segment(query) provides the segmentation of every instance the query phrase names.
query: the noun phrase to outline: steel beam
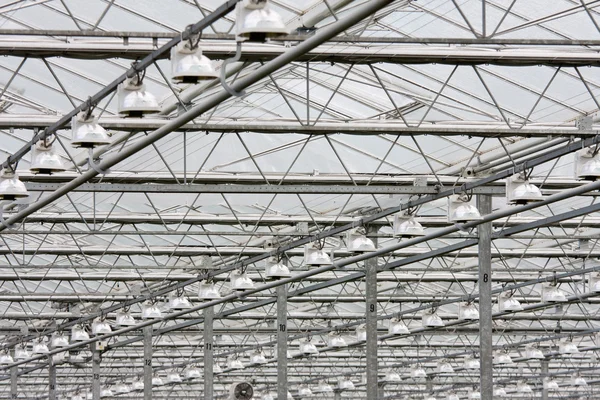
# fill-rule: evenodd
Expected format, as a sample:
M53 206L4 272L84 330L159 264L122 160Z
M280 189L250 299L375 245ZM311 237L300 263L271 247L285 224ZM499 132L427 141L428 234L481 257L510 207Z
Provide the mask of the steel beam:
M600 66L600 54L582 47L576 52L561 49L547 48L542 51L523 51L517 48L505 48L500 51L494 51L476 46L471 47L467 46L431 46L421 47L384 44L366 46L358 44L333 42L316 49L299 50L294 61L360 64L374 63L476 65L487 64L507 66L530 66L541 65L571 67L580 66ZM34 58L58 57L84 59L102 59L108 57L135 59L144 58L156 51L153 43L131 43L127 44L111 42L101 43L87 43L80 41L67 43L58 41L52 42L0 42L0 55ZM270 62L290 50L285 45L248 43L243 44L242 62ZM203 42L202 47L203 53L210 58L223 60L231 57L236 51L236 44L233 40L226 42ZM316 36L311 36L291 49L298 49ZM167 57L165 51L153 59ZM327 29L323 27L316 35Z
M188 122L172 130L179 132L217 133L236 132L241 134L248 133L277 134L300 134L317 136L335 134L343 134L364 136L389 135L409 136L414 135L487 137L522 137L526 138L533 137L545 138L552 137L585 137L596 136L597 130L579 130L574 127L562 126L558 127L554 124L529 126L522 129L511 129L499 124L490 128L490 123L479 124L475 121L467 126L444 125L443 123L432 125L424 123L417 127L418 121L407 121L414 125L407 128L404 124L391 120L374 120L367 123L360 121L339 122L327 120L309 125L301 125L297 123L291 123L287 120L275 119L267 121L248 121L240 122L236 120L224 119L218 122ZM149 117L141 119L128 119L109 117L102 117L99 122L104 128L113 131L136 132L158 129L168 124L172 120ZM0 129L43 129L53 124L56 120L47 116L39 115L1 115L0 120Z
M366 389L367 400L377 400L378 396L378 339L377 326L378 320L377 316L378 300L377 276L378 268L378 258L374 257L365 261L365 281L366 303L365 313L366 321L366 372L367 376ZM377 238L370 234L377 232L377 227L368 227L368 236L377 248Z
M287 311L287 285L282 285L277 287L277 353L277 400L288 400L288 375L287 371L288 367L287 357L288 347L288 334Z
M203 376L204 382L203 392L204 394L204 400L212 400L214 395L214 383L213 385L214 377L214 337L213 333L214 317L214 307L208 307L203 312L204 316L203 327L204 353L203 352L204 372Z
M480 390L482 399L493 399L493 355L492 351L493 345L492 298L492 263L491 252L492 224L488 222L477 226L479 238L478 246L479 274L479 325L480 335L479 342L480 364ZM483 195L478 195L477 200L480 213L489 215L492 211L492 200L491 196Z
M52 359L52 356L50 356L48 362L48 390L49 390L48 394L49 400L57 400L57 385L56 366Z
M14 400L18 398L18 370L16 366L10 369L10 398ZM10 353L13 358L14 358L15 354L15 350L11 349Z
M95 349L95 344L91 344L92 358L92 400L100 400L101 382L100 383L101 373L101 357L100 352Z
M542 385L544 381L544 379L548 378L549 374L549 360L546 359L541 361L541 365ZM544 387L542 387L542 393L541 400L548 400L549 398L549 390Z
M153 349L152 345L153 337L153 331L152 324L143 328L144 357L143 368L143 380L144 384L143 397L144 400L152 400L153 393L152 389L153 367L152 369Z

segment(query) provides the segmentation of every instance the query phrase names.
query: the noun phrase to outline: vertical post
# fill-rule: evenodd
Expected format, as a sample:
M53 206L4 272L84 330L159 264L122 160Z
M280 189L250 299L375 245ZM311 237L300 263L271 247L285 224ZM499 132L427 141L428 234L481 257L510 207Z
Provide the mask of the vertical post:
M144 385L144 393L143 400L152 400L152 379L153 375L152 362L153 355L152 342L152 337L153 329L152 325L143 327L144 341L144 379L143 377Z
M52 356L51 354L48 358L48 362L49 382L48 380L49 386L49 400L55 400L57 399L56 394L56 367L53 360Z
M482 37L485 38L486 38L487 34L487 29L486 4L486 0L482 0Z
M17 385L18 371L17 367L11 367L10 372L11 383L10 381L11 389L11 399L17 399L18 395L17 390ZM13 349L15 348L11 349L11 355L14 360L15 354L15 350Z
M546 379L548 377L549 373L549 361L547 360L542 360L541 363L541 371L542 379ZM542 400L548 400L549 396L548 390L544 387L542 390Z
M277 287L277 371L277 400L287 400L288 385L287 372L287 352L288 348L287 321L287 285L281 285Z
M203 336L204 334L204 400L213 400L213 368L214 364L213 357L213 331L214 309L212 306L204 309Z
M365 260L365 280L366 302L367 306L366 313L366 372L367 376L366 397L367 400L377 400L378 388L378 374L377 321L377 268L378 266L377 257L373 257ZM377 244L377 239L374 234L377 232L377 228L369 228L368 235L376 246Z
M480 369L481 399L493 399L493 368L492 364L493 360L492 344L492 299L491 292L492 282L491 259L491 239L492 227L491 222L478 225L478 230L479 242L478 246L479 260L479 308L480 318L479 325L480 347ZM477 201L479 210L482 215L491 213L492 205L492 199L490 195L478 195Z
M92 400L100 400L100 352L95 349L95 344L93 343L91 344L92 356Z
M340 400L342 399L341 392L342 391L335 391L334 394L334 400Z

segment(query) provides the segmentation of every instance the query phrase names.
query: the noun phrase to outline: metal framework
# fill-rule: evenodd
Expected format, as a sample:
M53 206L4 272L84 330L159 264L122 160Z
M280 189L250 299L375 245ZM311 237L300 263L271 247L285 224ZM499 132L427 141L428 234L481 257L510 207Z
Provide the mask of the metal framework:
M0 147L4 168L15 168L30 194L26 200L0 200L0 399L230 399L230 385L245 380L253 385L256 399L304 399L309 388L316 399L441 399L500 398L499 388L511 399L599 398L600 290L593 289L600 276L599 182L582 181L574 172L582 150L599 153L600 1L444 0L269 0L271 8L281 16L291 32L261 43L243 43L236 63L225 62L236 54L236 0L132 1L128 0L0 0ZM170 81L170 49L200 33L200 47L219 70L225 68L228 88L218 79L180 85ZM146 87L160 100L160 113L142 118L121 118L118 113L116 86L143 70ZM70 146L72 117L93 107L112 142L89 151ZM67 171L51 175L30 173L32 146L44 139L51 141ZM79 326L89 330L96 319L108 320L112 331L35 354L34 347ZM540 201L509 206L514 175L540 188ZM452 197L475 204L482 219L452 221ZM398 237L397 219L411 217L425 228L422 237ZM254 281L254 289L233 291L230 275L239 270ZM353 251L349 234L363 234L376 248L366 253ZM275 260L291 270L291 277L272 279L265 270ZM315 245L332 263L308 264L305 254ZM143 307L150 302L163 310L160 319L142 319ZM198 291L203 283L212 283L222 297L208 300ZM125 310L135 318L135 326L118 326L115 319ZM520 310L498 308L507 293L520 303ZM171 309L173 296L188 298L189 308ZM441 327L422 323L433 311L440 317ZM466 307L476 307L478 318L461 318ZM195 368L201 377L173 381ZM562 292L562 301L548 301L549 290ZM137 381L143 390L115 393ZM399 334L391 330L399 321L409 330ZM306 343L314 343L319 355L305 352ZM30 351L29 357L17 357L23 347Z

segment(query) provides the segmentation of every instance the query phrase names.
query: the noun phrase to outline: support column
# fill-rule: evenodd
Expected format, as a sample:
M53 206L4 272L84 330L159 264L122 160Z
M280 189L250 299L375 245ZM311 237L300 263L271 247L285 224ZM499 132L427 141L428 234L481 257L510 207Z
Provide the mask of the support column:
M204 400L213 400L213 368L214 364L213 357L213 330L214 308L213 306L204 309L203 336L204 334Z
M367 376L366 397L367 400L377 400L378 392L378 360L377 313L377 268L378 266L377 257L373 257L365 261L365 280L366 302L367 306L366 313L366 372ZM377 246L377 238L373 235L377 233L377 229L369 228L368 236Z
M144 393L143 400L152 400L152 379L153 375L152 362L153 355L152 342L152 338L153 329L152 324L143 328L144 340Z
M334 394L334 400L340 400L342 399L341 392L339 391L335 391Z
M492 315L492 297L491 292L492 282L491 259L491 242L492 224L489 222L478 226L478 230L479 242L478 246L479 260L479 307L480 319L479 323L480 349L480 390L482 399L493 399L493 364ZM477 201L479 210L482 215L491 213L492 205L492 197L489 195L478 195Z
M48 380L49 386L49 400L55 400L57 399L56 394L56 367L53 361L52 356L49 356L48 359L49 381Z
M277 400L287 400L288 387L287 370L287 355L288 345L287 322L287 285L282 285L277 287L277 361Z
M10 376L11 382L10 380L11 390L11 399L17 399L18 397L17 387L18 369L17 367L11 367L10 372ZM14 360L15 354L15 353L14 349L15 348L11 349L11 355Z
M100 400L100 352L95 349L95 344L93 343L91 344L92 350L92 374L93 372L92 381L92 400Z
M549 361L547 360L542 360L541 363L541 371L542 379L546 379L548 377L549 371ZM548 400L549 396L549 392L546 388L542 388L542 395L541 399L544 400Z

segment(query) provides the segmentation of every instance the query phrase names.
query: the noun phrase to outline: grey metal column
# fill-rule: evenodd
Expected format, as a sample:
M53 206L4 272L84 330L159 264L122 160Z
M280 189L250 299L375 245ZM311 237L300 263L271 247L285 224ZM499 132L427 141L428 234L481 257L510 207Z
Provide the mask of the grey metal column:
M207 307L204 311L204 320L203 325L204 333L204 400L213 400L213 364L214 366L213 357L213 331L214 307Z
M49 379L48 383L49 389L49 400L56 400L56 367L53 361L52 356L48 356L48 363Z
M18 372L18 368L13 366L10 370L10 374L11 380L10 384L11 386L11 399L17 399L18 397L17 384ZM13 347L10 353L14 360L15 355L15 351Z
M143 400L152 400L152 379L153 375L152 362L153 355L152 342L152 338L153 329L152 324L143 328L144 338L144 379L143 377L144 385L144 393Z
M93 343L91 344L92 350L92 375L93 373L92 380L92 396L93 400L100 400L100 352L95 349L95 344Z
M541 370L542 378L545 379L548 377L549 367L549 361L547 360L542 360L541 363ZM547 389L543 387L542 391L542 395L541 399L544 400L548 400L549 397L549 393Z
M342 399L341 392L339 391L335 391L334 394L334 400L340 400Z
M492 318L491 273L491 240L492 226L490 222L478 225L478 230L479 242L478 246L479 258L479 307L480 319L479 323L480 341L480 390L482 399L489 400L493 399L493 385ZM489 195L478 195L477 199L479 211L483 215L492 213L492 197Z
M367 305L366 314L366 372L367 376L366 397L367 400L377 400L378 390L378 378L377 319L377 268L378 266L377 257L373 257L365 261L365 271L366 301ZM368 235L377 246L377 239L375 235L377 232L377 228L368 227Z
M287 352L288 348L287 317L287 285L282 285L277 288L277 371L277 400L287 400L288 385L287 372Z

